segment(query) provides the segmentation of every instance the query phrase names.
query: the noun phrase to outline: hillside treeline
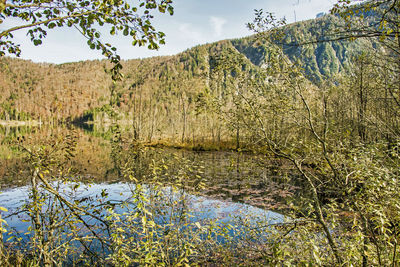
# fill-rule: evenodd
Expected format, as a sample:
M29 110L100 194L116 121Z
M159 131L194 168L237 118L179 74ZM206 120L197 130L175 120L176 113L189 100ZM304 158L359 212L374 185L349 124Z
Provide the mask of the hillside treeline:
M138 207L124 225L119 214L111 214L111 226L123 225L110 235L111 259L115 265L140 263L172 265L167 255L175 257L176 245L166 254L163 249L171 247L171 239L185 245L186 263L241 265L291 266L296 265L347 266L398 266L400 261L399 249L400 195L399 191L400 141L400 39L399 26L400 2L393 0L366 1L361 5L351 5L344 0L336 8L336 15L281 27L270 15L257 12L255 23L248 26L257 33L251 37L198 46L174 56L124 61L123 80L111 81L106 61L92 61L59 65L37 64L8 58L2 59L1 119L38 119L49 122L55 121L94 122L94 127L110 127L110 156L117 172L135 183L135 192L131 195ZM236 245L225 247L235 242L205 243L192 235L219 237L210 227L199 224L194 227L178 224L176 228L166 228L154 218L156 207L144 208L155 199L161 200L161 205L172 202L158 198L159 192L147 199L141 185L161 185L168 177L180 192L185 192L184 184L195 178L195 190L205 185L201 175L196 175L195 168L202 172L209 165L199 166L169 155L159 161L151 155L151 163L143 161L143 154L156 150L136 140L153 142L164 140L193 145L209 142L220 146L225 142L239 151L244 148L264 157L258 163L266 169L272 165L281 184L299 184L304 192L295 200L282 196L288 201L284 220L278 223L258 224L240 219L246 234L238 233L235 237L247 237ZM41 210L35 195L39 188L35 178L47 185L42 189L59 201L60 208L66 205L81 222L81 217L103 214L82 201L79 207L65 200L48 182L70 177L68 168L75 164L71 160L77 146L74 135L58 136L34 149L24 150L31 165L34 211ZM48 251L48 259L63 258L48 248L47 244L58 244L58 239L38 243L38 251ZM38 214L31 211L38 240L45 240ZM171 175L169 165L179 167L179 175ZM232 232L229 225L221 224L222 233ZM267 182L258 188L264 192L270 189ZM290 173L282 173L282 165L289 166ZM180 233L196 228L204 232ZM90 240L103 240L96 235L98 227ZM68 213L61 213L60 218L71 218ZM175 232L178 239L172 239L169 233ZM171 207L181 207L180 200ZM239 157L235 169L239 174ZM265 172L265 181L272 178ZM182 242L182 235L191 238Z
M270 57L269 44L261 41L253 35L242 39L227 40L195 47L175 56L157 57L140 60L128 60L123 62L123 80L114 83L108 71L111 66L105 61L89 61L56 65L9 58L2 58L0 62L0 85L2 92L0 99L0 120L39 120L44 122L81 121L94 121L107 123L116 118L125 125L132 125L135 138L148 141L156 139L169 139L195 143L195 140L210 141L218 144L222 140L234 138L238 140L237 131L233 135L231 129L236 127L221 117L221 112L205 107L204 96L218 95L228 108L233 105L233 97L228 88L229 73L219 74L214 63L222 57L243 57L245 68L251 75L269 64ZM376 45L372 40L358 40L354 42L339 41L297 46L319 32L332 28L338 18L331 16L326 16L319 19L296 23L285 27L285 38L279 42L284 44L284 54L294 62L299 61L311 84L318 85L323 80L352 75L353 65L358 63L354 59L365 49L373 50Z

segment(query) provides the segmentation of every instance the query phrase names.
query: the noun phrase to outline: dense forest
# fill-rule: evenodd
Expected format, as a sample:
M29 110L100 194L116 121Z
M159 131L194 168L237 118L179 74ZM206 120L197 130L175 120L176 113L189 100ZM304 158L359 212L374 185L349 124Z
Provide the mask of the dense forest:
M92 136L100 135L109 158L107 162L96 156L90 159L104 165L98 172L107 172L112 167L114 177L131 181L128 201L110 203L106 188L96 195L97 202L88 202L87 198L72 201L62 193L65 185L71 185L71 196L84 184L80 176L72 174L74 167L92 165L87 155L82 162L73 160L79 146L74 131L45 136L37 143L32 139L20 137L8 142L12 150L24 155L30 179L30 202L24 207L33 228L28 251L34 264L52 266L52 261L119 266L249 265L272 266L398 266L400 262L399 244L400 198L399 188L400 144L400 2L396 0L365 1L358 5L350 5L351 1L339 0L330 14L312 20L286 25L284 21L260 10L256 11L254 22L247 25L255 34L248 37L197 46L174 56L122 61L122 79L115 79L110 71L113 61L91 61L63 64L39 64L7 57L0 58L1 85L0 116L2 121L38 121L52 125L77 124L91 132ZM278 194L284 202L280 209L274 205L263 206L283 213L280 221L263 221L252 214L245 217L238 216L233 225L216 220L193 220L194 213L185 209L198 200L203 192L211 190L211 181L219 176L210 174L212 163L204 164L158 151L157 142L173 146L190 146L193 150L230 149L233 156L225 166L227 170L220 187L228 187L237 182L240 191L249 191L248 203L277 203L271 192L283 188ZM253 156L257 159L246 167L263 181L249 181L244 187L232 178L240 173L242 155ZM18 253L10 250L0 256L10 262L26 263ZM119 214L117 206L128 210Z
M198 139L219 142L223 139L230 139L229 129L213 110L202 108L202 98L206 92L219 92L229 106L229 90L222 89L227 83L227 76L221 80L216 73L215 66L216 59L222 56L233 58L242 57L248 71L256 72L268 63L269 53L268 43L262 43L255 35L241 39L229 40L194 47L175 56L157 57L140 60L128 60L122 62L124 78L118 82L113 82L108 71L110 64L106 61L89 61L57 65L43 63L39 64L23 60L8 58L1 58L1 81L0 118L4 120L38 120L46 122L55 122L81 120L109 121L110 113L118 113L119 119L134 126L135 136L143 140L166 139L194 142ZM330 42L299 46L298 44L310 39L319 32L333 27L338 19L333 16L327 15L319 19L301 22L285 26L285 38L276 42L284 43L284 54L294 62L299 61L311 83L318 84L327 79L336 79L351 73L352 66L356 65L355 58L363 51L373 51L377 43L371 40L343 41Z

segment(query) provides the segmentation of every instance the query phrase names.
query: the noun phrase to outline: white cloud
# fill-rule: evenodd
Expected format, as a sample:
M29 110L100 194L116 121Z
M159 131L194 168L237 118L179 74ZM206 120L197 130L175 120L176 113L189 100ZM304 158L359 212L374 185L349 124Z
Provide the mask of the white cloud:
M245 23L251 21L254 16L252 10L258 8L274 12L278 18L286 16L289 22L294 21L294 10L298 21L304 19L315 18L316 14L322 11L326 12L338 0L254 0L250 1L234 0L221 0L215 1L210 5L212 1L186 0L174 0L175 13L172 17L160 15L155 17L153 21L157 29L166 33L166 46L161 46L159 51L149 50L145 47L132 47L130 38L121 35L108 36L106 27L103 37L105 41L116 46L121 57L125 59L174 54L199 44L210 43L221 39L238 38L252 34L244 27ZM22 53L21 57L40 62L44 61L57 63L98 58L104 58L99 51L89 49L84 38L73 28L63 27L65 28L48 31L48 35L43 41L43 45L35 47L26 34L26 30L16 31L13 40L21 45ZM21 25L21 21L13 18L7 18L0 26L0 30Z
M183 38L188 39L197 43L203 43L205 39L202 34L193 27L192 24L188 23L184 23L184 24L179 25L179 31L182 35Z
M215 38L216 37L218 37L222 35L223 31L223 27L227 22L226 20L220 17L217 17L214 16L210 17L209 21L214 31Z

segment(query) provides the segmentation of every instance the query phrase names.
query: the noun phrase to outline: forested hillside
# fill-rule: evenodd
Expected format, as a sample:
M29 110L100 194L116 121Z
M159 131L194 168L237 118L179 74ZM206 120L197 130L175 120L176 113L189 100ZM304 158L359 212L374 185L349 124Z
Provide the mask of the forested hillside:
M111 61L89 61L57 65L41 64L10 58L0 58L0 124L6 124L1 146L3 163L0 173L7 182L20 183L24 172L29 180L23 195L28 197L20 209L13 210L16 200L10 193L10 207L0 205L0 263L5 261L10 266L50 266L54 263L127 266L193 265L210 266L400 266L399 242L400 198L400 1L396 0L351 1L338 0L328 15L313 20L287 25L270 13L256 10L254 21L247 26L256 34L245 38L200 45L173 56L124 61L121 79L111 79L118 76L119 58ZM202 206L203 193L218 197L227 194L233 200L263 207L262 213L246 213L251 206L217 212L217 204ZM97 177L118 181L108 187L89 195L83 186L92 173ZM25 233L5 222L17 216L30 224ZM39 120L50 127L11 127L13 122ZM142 0L142 7L157 8L157 1ZM154 34L146 23L144 37L154 41ZM131 182L119 192L112 189L126 180ZM229 215L233 223L213 216L219 213ZM187 158L184 151L170 148L186 148L194 150ZM274 220L269 209L280 212L280 219ZM161 1L160 12L164 12L168 1ZM200 207L198 218L191 204ZM88 45L97 48L92 35ZM121 201L112 195L112 190L122 197ZM70 123L81 126L78 132ZM97 42L98 50L107 49ZM87 29L84 19L80 27ZM23 0L22 10L28 8ZM202 159L208 152L211 157Z
M140 60L128 60L123 62L123 80L114 83L107 71L110 67L107 61L88 61L57 65L44 63L38 64L24 60L8 58L0 58L0 85L2 93L0 97L0 120L25 120L34 119L49 122L71 120L87 120L108 121L110 116L118 114L120 119L133 125L135 137L150 141L155 137L161 139L169 138L182 140L209 139L220 142L225 130L229 130L224 120L217 119L218 114L204 108L204 95L208 92L217 92L229 107L232 103L228 99L233 97L226 89L226 73L221 77L215 70L215 61L221 57L241 57L245 61L243 68L251 72L257 72L258 68L269 64L269 45L261 42L254 36L240 39L227 40L195 47L174 56L157 57ZM301 22L285 26L285 35L283 39L285 53L293 62L299 61L310 81L317 84L323 79L334 78L349 72L352 59L362 51L373 47L371 40L366 41L358 40L354 42L343 41L297 46L297 44L307 41L318 32L331 28L337 18L332 16L325 16L319 19Z
M347 40L341 40L330 42L318 42L318 40L326 40L341 24L340 20L336 16L326 15L325 16L312 20L295 23L285 26L281 33L285 34L275 41L282 45L285 54L294 62L299 61L305 73L311 81L318 83L325 79L334 77L340 74L348 74L353 59L363 51L376 49L379 45L376 41L369 39L358 39L352 42ZM267 44L258 42L254 36L251 36L246 38L231 40L236 49L248 57L254 65L261 66L267 63L269 49Z

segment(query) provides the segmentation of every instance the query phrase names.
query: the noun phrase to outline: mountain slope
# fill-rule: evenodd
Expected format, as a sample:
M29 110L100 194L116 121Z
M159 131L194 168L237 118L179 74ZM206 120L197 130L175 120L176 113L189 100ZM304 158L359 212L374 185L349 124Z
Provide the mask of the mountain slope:
M57 65L51 64L38 64L18 59L0 58L0 119L23 119L61 120L81 118L102 120L106 119L104 114L111 114L114 107L118 107L118 111L135 129L135 136L151 140L156 136L161 139L166 137L183 139L191 138L205 130L204 137L215 140L224 135L221 124L215 117L216 115L199 112L197 101L206 88L210 89L221 87L218 80L213 79L213 60L221 55L242 56L246 58L246 69L256 69L268 63L268 43L261 43L255 35L239 39L225 40L210 44L196 46L174 56L156 57L139 60L128 60L123 62L125 78L114 85L106 71L111 66L105 61L87 61ZM310 80L316 83L339 74L345 74L349 70L352 57L366 49L372 49L377 45L370 40L361 40L350 42L319 43L301 46L295 45L311 39L316 35L332 29L336 22L334 16L325 16L321 18L288 25L284 28L285 35L282 41L285 54L292 60L300 62Z

